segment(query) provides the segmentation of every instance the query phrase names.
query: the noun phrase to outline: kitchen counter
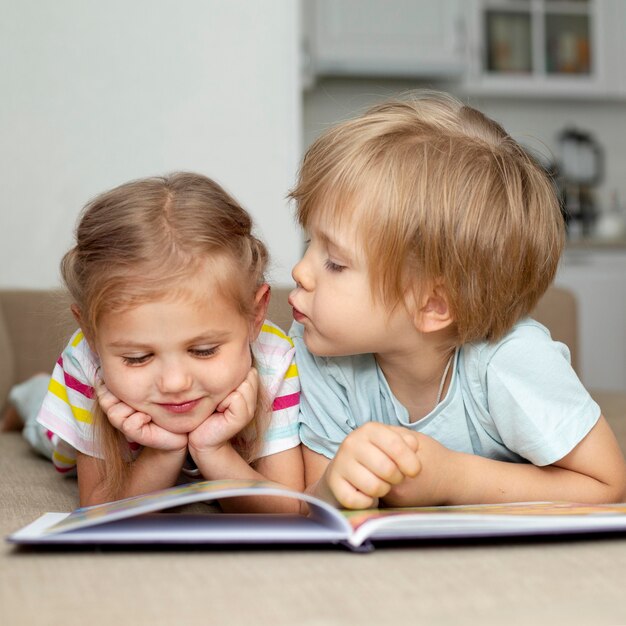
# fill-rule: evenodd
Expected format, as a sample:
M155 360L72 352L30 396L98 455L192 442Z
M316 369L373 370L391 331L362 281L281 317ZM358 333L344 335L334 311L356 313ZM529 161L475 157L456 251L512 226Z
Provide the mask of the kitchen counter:
M595 237L586 237L574 239L568 239L565 247L565 251L593 250L620 251L626 250L626 235L615 239L606 239Z

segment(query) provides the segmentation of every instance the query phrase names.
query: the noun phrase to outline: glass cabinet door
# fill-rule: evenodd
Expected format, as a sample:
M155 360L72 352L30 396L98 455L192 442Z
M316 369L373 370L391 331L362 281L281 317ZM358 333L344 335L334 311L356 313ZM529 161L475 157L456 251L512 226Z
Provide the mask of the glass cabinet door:
M551 74L587 74L591 73L590 16L588 12L575 13L559 12L550 12L550 6L554 2L548 2L544 19L546 73ZM586 8L587 2L577 2Z
M541 76L587 76L592 72L593 52L591 42L591 29L593 0L483 0L482 5L482 27L484 35L482 70L485 74L493 76L513 76L518 75Z

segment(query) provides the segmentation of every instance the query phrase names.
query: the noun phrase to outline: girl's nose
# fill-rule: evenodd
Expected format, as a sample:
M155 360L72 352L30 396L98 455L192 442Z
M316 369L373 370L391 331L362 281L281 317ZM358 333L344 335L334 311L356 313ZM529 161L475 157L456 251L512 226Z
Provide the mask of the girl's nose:
M158 382L159 388L162 393L174 394L186 391L191 387L192 382L192 378L189 372L180 363L168 363L163 366Z

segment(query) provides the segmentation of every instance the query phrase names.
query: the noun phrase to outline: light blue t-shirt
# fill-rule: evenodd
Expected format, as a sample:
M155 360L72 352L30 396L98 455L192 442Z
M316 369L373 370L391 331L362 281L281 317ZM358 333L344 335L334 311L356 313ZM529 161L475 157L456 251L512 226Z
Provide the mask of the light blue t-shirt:
M600 408L585 389L570 365L569 350L565 345L552 340L548 330L536 321L526 318L516 324L504 338L495 343L479 342L464 345L455 352L451 382L445 398L424 418L411 423L406 409L394 396L373 354L338 357L316 357L308 351L304 342L302 325L293 323L290 333L296 347L296 360L301 381L300 436L303 443L310 449L329 458L333 457L342 441L351 431L370 421L403 426L430 436L449 449L503 461L530 462L539 466L550 465L567 455L588 433L600 417Z

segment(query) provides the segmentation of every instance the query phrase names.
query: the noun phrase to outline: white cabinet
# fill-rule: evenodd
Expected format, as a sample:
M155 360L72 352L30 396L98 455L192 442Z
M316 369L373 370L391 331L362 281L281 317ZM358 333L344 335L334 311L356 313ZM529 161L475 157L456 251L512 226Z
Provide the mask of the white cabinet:
M305 43L305 51L310 58L312 73L318 75L350 76L447 77L460 75L465 69L465 17L466 3L461 0L329 0L304 0L303 8Z
M619 96L619 87L616 74L623 71L623 56L616 62L616 46L623 45L626 9L624 0L470 0L470 10L468 16L468 71L464 79L464 90L483 95L586 97Z
M304 83L310 86L317 76L360 76L384 78L446 79L455 90L479 96L589 98L626 97L626 0L302 0L304 51Z
M604 21L609 25L608 31L611 35L610 40L607 44L609 51L606 56L607 68L607 73L609 84L609 90L616 95L626 98L626 1L622 0L603 0L603 10L605 13Z
M569 288L577 297L578 307L580 372L582 381L588 388L615 391L626 391L626 248L616 249L570 249L565 252L555 281L557 285Z

